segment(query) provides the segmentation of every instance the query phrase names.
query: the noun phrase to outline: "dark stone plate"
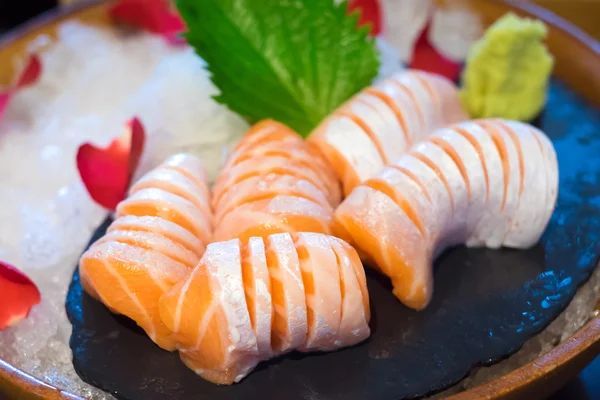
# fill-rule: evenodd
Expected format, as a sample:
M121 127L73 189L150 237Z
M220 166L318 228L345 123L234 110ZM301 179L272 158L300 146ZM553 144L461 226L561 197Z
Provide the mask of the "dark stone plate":
M388 399L415 398L447 388L463 378L473 366L493 363L513 353L551 322L568 304L579 286L587 280L596 265L600 249L600 116L596 110L577 97L560 83L554 82L541 126L552 138L557 149L560 167L560 191L558 205L548 229L539 245L528 251L469 249L459 247L445 253L437 262L434 300L425 311L417 312L405 308L392 296L389 283L372 272L367 275L373 314L371 338L358 346L333 353L304 355L295 353L265 363L240 383L229 387L220 387L202 380L184 366L175 354L160 350L131 321L111 314L104 306L83 293L76 272L68 295L67 309L73 328L71 343L75 368L84 380L123 399L345 399ZM94 239L102 235L107 227L105 222L96 233Z

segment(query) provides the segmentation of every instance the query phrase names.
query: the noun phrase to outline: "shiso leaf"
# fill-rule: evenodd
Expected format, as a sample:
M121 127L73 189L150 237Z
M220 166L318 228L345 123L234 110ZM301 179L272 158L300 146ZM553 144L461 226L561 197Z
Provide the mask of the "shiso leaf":
M176 4L188 28L186 40L207 63L211 78L221 93L215 99L252 122L267 118L275 119L289 126L305 136L326 116L354 94L371 83L377 74L379 62L374 40L368 37L369 26L358 28L358 13L347 14L347 1L337 4L332 0L178 0Z
M509 13L494 23L471 49L462 78L463 89L460 96L463 104L473 118L488 118L495 117L525 121L533 119L542 109L546 101L547 86L553 67L553 58L542 41L547 36L547 29L543 22L519 17Z

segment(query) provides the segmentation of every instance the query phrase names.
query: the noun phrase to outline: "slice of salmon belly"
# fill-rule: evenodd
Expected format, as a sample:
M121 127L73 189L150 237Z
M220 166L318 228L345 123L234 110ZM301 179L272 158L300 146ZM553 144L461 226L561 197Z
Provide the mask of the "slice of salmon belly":
M288 232L292 233L301 232L313 232L331 234L332 213L318 204L304 198L292 196L281 195L273 198L259 200L244 204L228 214L220 221L214 233L215 240L219 241L228 240L236 237L243 241L247 241L249 237L256 236L264 237L270 234Z
M394 136L390 136L385 122L374 107L358 98L353 101L350 101L334 112L335 117L345 117L353 121L369 139L375 147L384 164L389 163L389 154L386 149L397 147L393 140L388 140ZM368 125L367 121L371 122Z
M132 246L155 251L189 267L192 268L198 263L199 257L191 251L187 249L183 246L159 234L150 232L129 230L112 230L95 243L101 243L110 241L127 244Z
M266 259L271 281L271 291L273 306L273 319L271 341L273 352L280 354L297 348L304 344L307 336L307 312L305 296L305 289L302 277L299 258L291 236L287 233L269 235L265 240L266 246Z
M500 155L494 142L490 135L479 125L473 122L465 122L450 128L477 146L481 152L479 156L482 165L485 164L484 180L486 180L485 175L487 175L487 199L485 207L473 234L466 242L467 246L473 247L484 245L491 248L496 248L500 246L501 242L501 238L493 236L493 232L503 218L502 209L504 186L504 177L502 161Z
M315 233L298 233L294 238L288 233L270 235L265 239L255 236L243 244L238 239L210 244L201 260L188 277L173 286L160 297L159 304L160 318L172 335L183 362L201 377L217 384L231 384L244 378L259 362L296 349L302 351L325 351L353 345L369 336L369 303L363 267L353 248L338 238Z
M171 331L162 322L159 316L158 303L159 298L175 284L186 278L189 270L186 266L158 252L117 242L107 241L93 246L82 255L79 268L88 281L93 282L93 288L102 302L110 308L134 320L148 335L157 345L166 350L175 350L175 342Z
M409 145L406 139L407 135L404 131L404 127L400 123L400 122L391 109L387 106L385 102L378 97L368 93L360 93L357 97L361 102L371 107L379 115L381 126L373 125L372 129L378 129L382 131L379 135L382 143L381 146L385 151L388 163L397 159L405 150ZM376 123L377 119L372 122Z
M155 188L160 189L181 197L191 202L202 212L205 219L212 225L213 221L212 213L209 198L206 191L201 189L194 181L178 171L160 167L151 171L145 175L132 186L130 190L130 194L134 194L142 189Z
M291 159L279 156L268 157L268 155L244 161L230 168L223 171L219 176L213 188L213 206L216 206L226 191L233 185L245 179L257 176L263 176L272 173L291 175L308 181L320 189L328 198L331 204L332 200L331 194L326 185L318 173Z
M331 144L325 140L321 140L318 134L311 139L315 144L315 149L318 145L318 151L329 161L337 175L338 178L341 182L344 197L348 195L354 187L360 184L360 177L358 176L358 172L352 165L352 161L345 158L343 154L338 150L335 144Z
M343 226L355 245L376 262L382 272L393 280L394 294L405 304L416 309L423 309L428 303L432 289L431 269L430 265L434 249L433 244L425 238L406 213L390 198L377 190L361 185L339 206L335 213L335 219Z
M341 200L340 195L339 183L331 166L324 158L304 141L298 138L292 142L267 142L253 147L237 155L230 157L227 163L224 167L224 170L235 166L250 159L260 157L283 157L289 159L293 159L296 163L312 170L319 176L329 194L328 196L332 206L337 206Z
M429 136L433 131L450 123L469 119L461 106L457 90L454 84L444 78L418 71L406 70L363 90L344 104L329 117L324 120L309 136L308 141L317 147L333 167L343 185L343 191L347 195L360 183L375 176L387 163L394 161L413 144Z
M344 186L344 194L347 195L352 189L352 184L361 182L379 171L384 166L384 162L376 146L362 128L351 119L343 115L334 117L329 118L312 132L309 139L318 145L321 151L330 162ZM353 180L348 178L356 176Z
M251 237L243 248L242 256L242 273L247 303L252 325L257 341L257 348L259 353L264 356L271 354L271 328L273 312L271 294L271 287L269 271L267 266L265 245L263 239L259 237Z
M258 352L256 338L253 330L244 292L241 264L241 245L238 239L225 242L211 243L199 263L187 280L174 287L160 299L160 315L165 325L174 332L181 359L190 368L205 379L218 384L230 384L240 380L255 367L261 358Z
M523 156L523 162L521 174L523 179L521 186L522 193L519 199L515 213L512 219L511 227L504 239L503 245L510 247L523 248L529 248L537 243L548 222L548 218L552 213L548 211L547 196L543 196L540 208L540 194L548 192L548 187L553 188L558 187L557 178L553 182L549 176L552 166L546 167L547 163L544 148L540 146L541 141L535 139L544 136L540 131L528 125L514 121L497 120L497 123L502 125L521 149ZM543 164L545 174L540 174L537 170ZM540 235L531 235L535 231ZM556 160L549 165L556 165ZM552 145L549 149L553 152ZM552 199L553 205L556 199ZM533 232L532 227L536 228Z
M330 245L336 257L339 271L340 286L342 293L342 302L339 331L334 343L339 347L351 346L360 342L369 337L370 333L370 329L368 324L370 315L366 309L362 290L355 269L356 267L352 265L355 260L350 258L346 249L341 244L336 241L331 241Z
M438 113L437 108L430 95L423 83L410 69L409 72L404 74L397 74L382 83L382 91L392 94L394 91L387 92L392 88L399 90L405 94L415 110L413 117L417 117L413 123L411 133L412 142L422 139L424 134L429 133L438 127L440 114ZM407 119L406 114L403 118Z
M264 176L251 177L235 184L223 195L215 208L215 219L217 223L227 214L243 204L263 199L272 198L279 195L293 196L300 197L313 201L332 213L333 209L322 192L310 182L289 175L269 174Z
M297 350L308 352L313 351L331 351L339 347L335 342L338 334L342 309L340 279L335 254L331 248L331 242L333 237L326 235L302 232L295 235L294 243L298 254L306 298L308 333L305 342Z
M205 245L195 236L191 232L172 222L158 217L146 216L135 216L131 215L118 218L108 227L107 233L117 230L128 230L150 232L161 235L183 246L194 253L199 258L204 253Z
M85 292L93 298L99 301L102 301L97 291L94 287L93 283L87 275L86 269L80 267L79 265L79 272L81 285Z
M550 140L541 132L526 124L494 119L458 123L439 130L425 140L418 143L378 174L355 189L336 210L334 227L360 251L377 264L377 269L392 279L395 297L411 308L422 309L430 302L433 286L432 263L434 258L449 246L464 243L470 246L507 247L525 248L533 246L539 239L549 220L555 205L558 182L556 156Z
M237 144L232 152L232 156L238 152L242 153L246 150L263 143L275 141L285 140L290 138L295 140L296 138L302 140L300 136L290 128L279 122L269 119L264 119L251 126Z
M208 184L208 177L200 159L190 154L180 153L172 156L165 160L161 165L161 167L175 170L185 175L190 179L193 180L200 189L206 192L206 197L209 197Z
M349 259L349 262L352 267L356 277L362 297L365 317L367 324L370 320L370 302L367 285L365 271L362 263L356 249L343 240L336 237L331 237L343 250L345 254Z
M148 189L143 189L135 193L120 203L117 207L116 213L117 217L128 215L141 216L150 216L159 217L170 221L186 229L195 235L204 243L210 243L212 238L210 224L205 219L201 211L194 206L194 204L181 197L160 189L152 188Z
M502 168L504 176L503 199L501 207L501 217L496 224L488 242L492 243L493 247L500 247L503 243L504 238L510 229L511 221L512 217L516 211L521 184L521 174L519 166L519 158L517 149L514 142L506 132L503 126L494 120L476 120L474 122L480 125L492 139L498 151L502 164Z
M271 234L288 232L290 228L285 222L275 216L260 210L256 211L242 205L241 207L230 213L220 221L214 233L214 237L215 241L231 240L233 238L237 238L244 242L253 237L266 237Z

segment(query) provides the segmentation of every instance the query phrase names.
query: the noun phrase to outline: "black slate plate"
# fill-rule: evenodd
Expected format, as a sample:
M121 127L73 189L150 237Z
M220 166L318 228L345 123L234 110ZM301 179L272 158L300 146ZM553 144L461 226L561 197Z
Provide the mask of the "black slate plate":
M358 346L333 353L308 355L294 354L266 363L239 384L227 388L213 385L196 376L179 361L177 355L160 350L133 323L122 317L113 316L106 308L83 293L76 272L68 295L67 309L73 328L71 343L75 368L84 380L123 399L389 399L414 398L447 388L461 379L476 365L493 363L518 350L522 344L549 324L567 305L580 285L591 275L600 254L600 114L559 83L553 81L549 100L541 126L552 137L558 153L561 174L558 207L540 245L527 251L499 250L469 250L461 246L444 254L437 262L434 301L424 312L416 312L405 308L393 297L388 282L373 273L367 273L373 311L372 338ZM96 233L95 238L101 236L107 226L105 222Z

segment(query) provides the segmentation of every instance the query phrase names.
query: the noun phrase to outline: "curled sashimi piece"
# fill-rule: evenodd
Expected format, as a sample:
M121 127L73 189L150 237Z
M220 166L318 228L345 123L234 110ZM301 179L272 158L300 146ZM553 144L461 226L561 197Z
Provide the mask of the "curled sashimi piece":
M239 381L251 371L259 362L293 350L307 351L329 351L356 344L369 336L369 303L363 266L354 249L338 238L316 233L299 233L293 236L287 233L261 237L253 237L244 242L237 239L210 244L200 262L187 279L177 284L160 298L159 306L161 319L174 336L182 359L190 368L205 379L218 384L231 384Z
M181 172L163 167L159 167L151 171L145 175L131 187L130 194L134 194L144 189L153 188L160 189L183 198L194 204L202 213L204 218L212 225L213 219L206 183L200 186Z
M308 140L317 147L333 167L338 177L342 182L344 192L347 196L357 185L374 176L387 164L394 161L413 144L426 137L440 127L469 119L460 104L457 90L453 83L443 77L416 70L405 70L360 92L343 105L317 127L311 134Z
M312 201L332 213L333 209L321 190L308 181L291 175L282 175L273 173L263 176L257 176L251 177L233 185L223 196L219 202L219 206L215 214L215 219L218 224L221 219L236 208L246 203L264 199L273 198L280 195L293 196L304 198Z
M223 218L219 223L214 234L215 240L222 241L234 238L239 238L244 241L253 236L266 236L277 233L317 232L318 233L331 234L331 226L333 215L333 211L305 198L285 195L279 195L272 198L263 199L247 203L237 207Z
M379 271L391 278L395 294L405 305L417 309L426 307L433 293L432 261L448 246L465 243L469 246L528 248L536 244L548 224L556 203L558 186L558 170L556 154L551 142L541 131L524 123L495 119L459 123L437 131L425 140L415 145L397 160L386 167L376 176L367 180L354 190L336 210L333 224L336 234L357 247L365 258L373 262Z
M228 158L222 172L217 179L213 188L214 200L213 204L215 209L218 208L218 203L223 191L227 190L233 182L230 180L238 181L248 175L263 175L267 173L280 171L289 165L291 170L297 172L299 177L306 176L316 186L322 189L332 207L337 206L341 200L341 194L339 182L331 166L321 153L302 139L298 134L288 127L278 122L271 120L263 120L252 126L239 142ZM256 162L246 162L254 159L261 159ZM239 164L244 164L240 167L236 168ZM291 175L297 175L293 171Z
M241 245L238 239L210 244L200 262L188 278L177 285L160 299L160 312L163 323L174 333L182 361L191 369L205 379L218 384L230 384L238 381L251 371L261 359L258 349L256 336L253 330L245 295L242 271Z
M339 183L331 167L315 148L306 143L303 139L286 126L271 120L265 120L254 125L239 142L227 161L225 167L217 179L213 191L213 209L215 213L215 240L222 241L238 238L245 242L252 236L264 237L277 233L315 232L329 234L333 210L340 202L341 194Z
M132 319L146 331L151 339L166 350L175 350L175 344L171 332L158 318L158 299L175 284L183 280L198 263L212 237L210 201L206 177L199 160L192 156L181 154L170 158L163 164L140 179L131 189L131 195L117 206L117 218L109 227L106 235L98 240L83 255L80 262L80 275L83 288L93 297L101 301L113 312L122 314Z
M82 275L86 280L86 285L92 286L94 296L101 301L114 312L120 313L134 320L158 346L166 350L175 350L175 343L171 331L161 321L158 311L158 302L161 296L175 284L186 278L190 268L158 251L150 250L119 242L106 241L93 246L82 255L79 267Z

